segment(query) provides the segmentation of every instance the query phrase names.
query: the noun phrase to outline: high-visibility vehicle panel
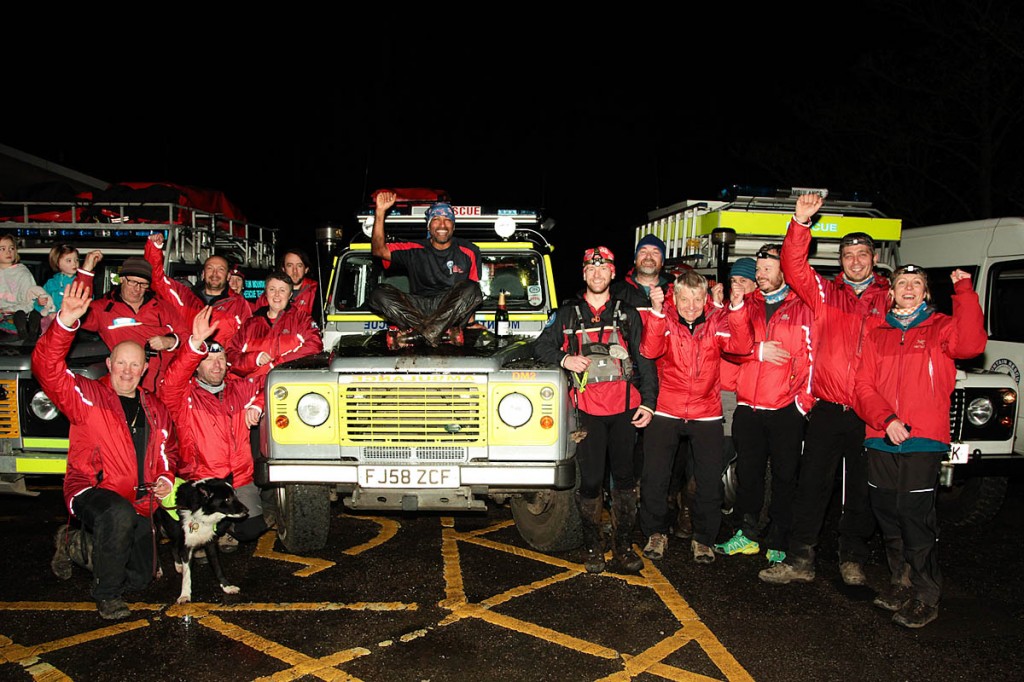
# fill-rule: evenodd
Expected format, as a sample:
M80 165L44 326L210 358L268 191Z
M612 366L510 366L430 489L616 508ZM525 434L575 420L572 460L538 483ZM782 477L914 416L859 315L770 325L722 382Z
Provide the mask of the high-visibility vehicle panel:
M330 498L336 496L352 511L468 511L485 509L487 500L511 505L517 529L532 546L542 551L564 551L580 544L581 532L573 495L576 479L574 419L564 370L538 361L531 347L557 305L548 237L551 222L533 210L455 204L455 236L473 241L481 250L480 285L484 300L465 332L465 344L388 349L386 339L388 324L366 305L372 288L386 282L409 292L408 277L394 266L385 270L369 250L373 208L359 214L352 239L342 243L335 228L326 228L319 236L339 247L332 252L333 270L325 286L324 354L275 367L268 376L263 458L257 462L256 481L276 488L279 538L290 551L311 551L324 546L330 525ZM398 190L399 200L386 218L388 239L423 239L426 235L425 211L431 202L447 196L442 191L417 189ZM498 297L504 291L512 335L501 339L493 333Z

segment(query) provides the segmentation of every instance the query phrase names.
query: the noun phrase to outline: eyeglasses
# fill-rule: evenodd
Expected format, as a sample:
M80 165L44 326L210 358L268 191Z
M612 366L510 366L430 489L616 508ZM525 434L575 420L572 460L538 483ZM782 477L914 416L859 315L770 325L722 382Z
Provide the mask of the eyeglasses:
M775 252L767 250L762 248L763 249L758 250L755 256L758 259L768 259L781 260L779 254Z
M149 288L150 284L144 281L140 281L125 279L121 279L121 286L129 286L137 288L144 290Z

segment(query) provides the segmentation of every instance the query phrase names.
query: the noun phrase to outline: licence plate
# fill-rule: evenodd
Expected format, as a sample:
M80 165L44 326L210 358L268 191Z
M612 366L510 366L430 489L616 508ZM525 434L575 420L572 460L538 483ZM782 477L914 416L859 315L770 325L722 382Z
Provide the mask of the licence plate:
M953 443L952 445L950 461L956 464L965 464L969 462L969 449L967 443Z
M455 488L460 486L459 468L452 466L358 466L358 482L361 487L371 488Z

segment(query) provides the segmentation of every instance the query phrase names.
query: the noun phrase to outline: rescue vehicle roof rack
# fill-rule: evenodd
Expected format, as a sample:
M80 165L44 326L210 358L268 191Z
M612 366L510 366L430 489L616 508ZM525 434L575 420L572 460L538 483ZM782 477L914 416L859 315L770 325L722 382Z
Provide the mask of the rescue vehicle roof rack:
M781 242L800 194L814 192L823 195L825 199L811 230L816 240L815 249L819 256L838 257L839 239L847 233L862 231L871 235L879 248L888 249L900 239L901 220L888 218L870 202L855 198L837 198L824 189L796 187L782 190L739 193L735 185L731 190L721 192L716 200L689 200L648 212L648 222L635 228L635 244L647 234L655 234L666 243L666 262L675 261L698 267L710 267L726 258L754 255L761 245L768 242Z
M163 232L166 240L165 254L176 261L200 263L212 255L219 255L253 267L270 268L275 266L277 230L189 207L176 204L126 202L100 205L90 202L5 202L0 202L0 232L7 232L18 238L20 248L48 248L64 240L83 252L93 249L115 250L119 248L140 249L151 234ZM136 221L132 218L133 209L143 208L159 218Z

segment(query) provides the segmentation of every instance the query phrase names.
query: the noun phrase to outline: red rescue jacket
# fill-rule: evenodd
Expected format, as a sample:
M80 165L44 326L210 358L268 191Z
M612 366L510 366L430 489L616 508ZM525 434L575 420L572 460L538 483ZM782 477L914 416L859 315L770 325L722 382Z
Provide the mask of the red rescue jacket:
M152 290L160 300L166 302L175 312L178 318L175 327L183 331L191 329L193 319L207 304L187 285L166 275L164 271L163 252L147 239L145 247L145 257L153 269ZM214 301L211 305L212 311L211 322L220 322L214 339L225 347L241 325L252 316L253 309L245 298L228 289L225 296Z
M245 322L226 347L227 357L230 371L242 377L254 377L267 374L277 364L319 353L323 350L322 336L309 314L290 303L274 321L267 317L267 307L261 308ZM271 363L257 367L256 361L260 352L266 352L271 358Z
M740 365L736 380L737 403L759 409L781 409L796 401L797 408L805 415L815 403L810 391L811 369L811 343L810 334L812 322L811 310L792 289L773 314L770 320L766 322L766 303L760 289L744 298L745 306L750 306L749 314L754 328L754 348L752 353L741 356L729 354L725 358ZM787 363L779 366L765 361L762 356L764 341L777 341L792 355Z
M250 430L245 420L246 410L254 406L262 412L264 403L262 389L265 382L265 374L253 379L244 379L228 374L225 378L223 391L215 394L200 386L194 372L206 355L205 343L201 352L196 352L186 340L168 367L157 395L168 406L178 430L181 454L178 475L191 480L209 477L225 478L231 473L234 487L246 485L253 481L253 460L249 440Z
M137 500L138 460L119 397L111 387L108 376L95 380L70 372L65 360L75 333L62 325L58 318L47 330L36 345L32 357L33 373L43 390L71 423L64 487L64 498L69 511L73 513L73 500L83 491L95 487L113 491L133 504L137 513L148 517L159 504L152 492ZM160 400L140 387L140 398L148 429L148 439L145 453L143 479L148 484L155 484L161 477L173 484L178 457L178 442L170 413Z
M815 398L852 407L855 401L853 387L863 341L867 332L881 324L888 308L888 281L877 277L860 296L838 276L834 281L824 278L809 265L807 254L811 240L810 229L791 219L781 253L781 262L786 281L814 313L811 335L814 364L811 389Z
M722 350L741 355L752 352L753 344L753 330L746 305L741 305L738 309L727 312L725 308L715 307L705 314L705 321L697 325L692 332L680 321L675 308L667 309L667 314L660 315L652 310L644 325L641 352L644 356L655 360L659 381L659 389L656 413L683 419L710 419L722 417L720 371Z
M147 350L148 369L140 385L151 393L155 392L163 367L169 362L180 342L179 336L176 332L178 321L178 313L148 290L137 312L121 299L119 289L115 288L105 296L92 302L89 311L81 321L81 328L98 334L111 351L117 344L127 340L135 341L145 349L149 339L155 336L174 336L178 341L171 349L155 352ZM87 285L92 286L93 274L80 270L77 277L87 275L84 280ZM125 326L115 325L114 321L119 319L134 320L133 324Z
M954 288L952 317L935 312L916 325L905 330L893 327L887 320L868 334L855 381L855 409L866 424L866 439L885 437L885 429L893 415L911 427L911 437L928 439L948 444L950 440L949 412L951 395L955 387L956 370L954 360L972 358L984 352L987 340L982 311L977 294L971 287L970 279L957 282Z

